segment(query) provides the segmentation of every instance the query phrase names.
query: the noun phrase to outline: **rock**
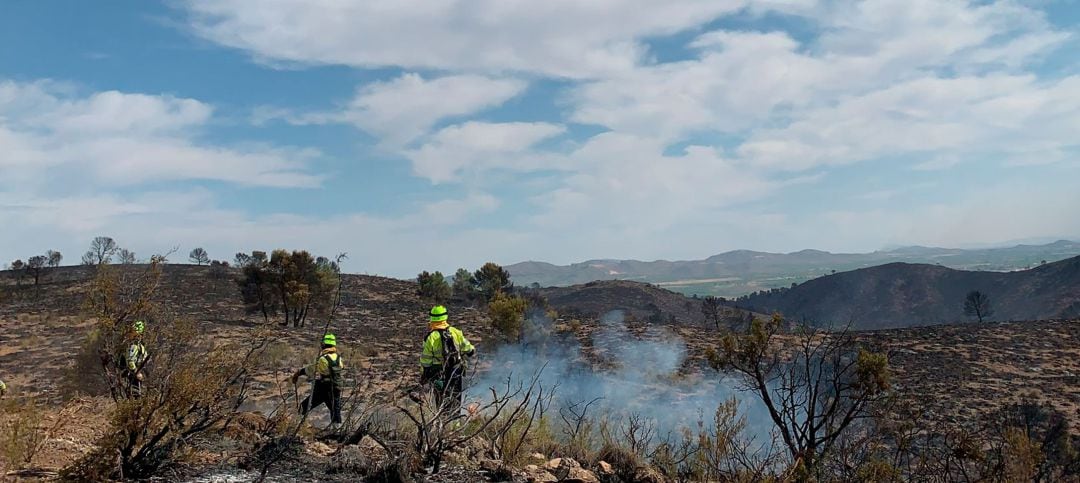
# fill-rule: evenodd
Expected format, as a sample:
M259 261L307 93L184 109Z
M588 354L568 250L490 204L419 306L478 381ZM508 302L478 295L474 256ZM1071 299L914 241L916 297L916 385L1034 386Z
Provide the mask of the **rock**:
M593 472L580 467L571 469L567 477L561 480L566 483L599 483L599 480Z
M571 458L555 458L548 461L543 466L544 469L550 471L557 470L561 468L580 468L581 466L577 461Z
M331 456L326 468L327 473L334 474L364 474L369 470L371 461L361 448L357 446L345 446Z
M633 480L634 483L665 483L669 480L663 476L660 472L653 468L649 467L642 467L635 472Z
M492 458L497 456L491 453L491 443L484 438L478 436L471 439L464 448L464 455L470 459L478 459L483 457Z
M310 454L321 457L325 457L330 455L334 453L334 449L328 445L324 443L318 441L314 441L309 443L305 445L305 450Z
M376 460L381 460L389 458L390 456L389 452L384 447L369 436L365 435L356 446L367 456L371 459Z
M547 462L548 460L546 456L540 453L534 453L530 455L530 460L538 464L542 464Z
M525 480L530 483L551 483L559 481L555 476L536 465L526 465L524 468Z
M544 469L558 479L558 481L570 483L598 483L599 481L594 473L581 467L580 463L571 458L556 458L549 461L544 465Z
M613 467L605 461L599 461L598 464L600 474L605 475L613 475L614 471Z

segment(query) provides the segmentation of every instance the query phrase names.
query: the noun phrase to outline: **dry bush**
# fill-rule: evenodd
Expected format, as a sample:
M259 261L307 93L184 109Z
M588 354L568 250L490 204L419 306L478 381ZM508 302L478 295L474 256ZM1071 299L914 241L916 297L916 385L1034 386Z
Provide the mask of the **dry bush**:
M890 373L886 354L868 351L846 330L826 333L818 329L806 327L796 334L794 343L784 348L778 337L789 325L778 313L769 320L754 319L745 333L724 335L719 350L709 352L710 362L716 369L731 372L738 377L741 389L752 391L766 408L788 456L790 464L801 477L808 478L822 471L823 464L850 433L856 425L873 417L873 408L890 397Z
M505 463L511 465L520 465L525 463L530 455L534 453L550 454L558 446L546 416L553 394L541 388L533 401L517 410L507 412L496 421L481 435L483 439L490 442L492 454Z
M198 343L198 332L191 322L178 321L174 324L159 324L157 329L166 333L158 338L157 355L151 374L145 382L142 396L119 400L110 417L110 433L97 442L97 449L65 471L68 477L84 480L97 480L116 477L141 478L152 476L161 469L177 462L194 437L220 427L233 416L246 398L254 367L266 339L257 339L249 345L225 344L213 348Z
M136 270L104 264L97 265L95 277L91 283L84 307L88 317L96 321L75 361L76 365L69 377L99 381L103 378L110 394L115 401L128 397L127 382L119 362L130 342L128 336L132 324L137 320L148 320L150 328L143 336L143 342L148 347L156 347L164 331L154 329L155 320L162 316L154 297L161 282L165 256L154 255L144 269ZM93 377L93 359L89 352L97 352L99 372ZM84 384L70 384L75 389L82 388L89 391L95 391ZM152 352L145 364L151 363L155 356Z
M30 465L37 450L45 440L47 433L41 426L43 418L43 413L40 408L28 401L12 401L3 404L4 413L0 430L0 455L4 456L0 464L0 470L17 470Z
M760 441L748 436L746 419L738 414L739 401L733 398L719 404L715 412L711 427L699 420L699 428L695 437L696 446L694 455L679 472L684 475L689 475L691 480L740 482L759 481L768 476L771 470L777 467L778 453L775 441L768 439Z
M562 423L560 430L563 443L560 454L581 461L591 460L599 437L599 427L602 421L595 420L589 410L601 400L595 399L589 401L570 402L562 405L557 412Z
M541 416L554 395L538 381L541 374L536 374L530 381L515 383L509 377L503 386L488 388L486 393L479 401L466 405L467 415L461 415L456 404L436 404L433 392L418 395L416 390L409 391L411 404L400 400L393 404L411 425L413 450L424 467L430 467L433 473L438 473L447 454L485 438L490 445L485 456L500 460L504 452L516 453L520 451L537 419ZM511 432L516 429L516 435Z
M601 477L605 480L610 480L614 482L632 481L642 465L639 456L632 451L614 441L610 441L604 443L596 453L596 458L597 464L602 461L610 465L612 469L612 474L607 477Z
M31 467L36 455L43 449L46 442L61 430L68 421L85 407L85 403L77 401L63 407L56 415L51 425L44 426L44 410L29 400L13 400L2 404L3 416L0 420L0 452L4 459L0 460L0 472Z
M68 399L77 397L81 395L92 396L103 396L109 394L109 385L101 366L100 350L102 345L102 332L95 327L87 333L79 347L72 356L71 364L64 369L61 378L60 391L63 396Z
M823 465L829 478L841 481L997 481L1080 482L1080 437L1071 434L1065 417L1048 405L1026 400L986 414L978 421L967 423L945 423L933 421L912 403L895 404L882 408L870 427L860 427L844 441Z
M297 352L289 343L282 341L272 341L267 346L263 354L260 366L269 369L293 368L298 360Z
M116 404L110 416L108 434L97 442L96 449L64 471L65 478L92 481L115 478L145 478L172 464L186 452L195 437L221 426L233 416L246 398L255 365L262 358L268 338L257 333L245 344L224 343L216 345L203 339L195 322L164 314L155 303L155 292L160 283L164 257L155 256L143 271L123 270L100 264L85 306L97 322L76 361L72 374L90 374L93 366L91 353L96 352L99 360L96 382L104 381ZM143 341L151 355L140 370L147 374L140 397L126 390L126 381L117 359L127 345L126 334L133 320L150 319Z
M544 409L535 414L531 414L526 417L518 417L506 424L502 420L494 428L508 428L504 434L491 434L485 435L485 439L490 440L496 448L495 452L504 463L513 466L520 466L528 463L532 454L538 453L546 455L559 453L560 444L550 425L550 419L542 414Z

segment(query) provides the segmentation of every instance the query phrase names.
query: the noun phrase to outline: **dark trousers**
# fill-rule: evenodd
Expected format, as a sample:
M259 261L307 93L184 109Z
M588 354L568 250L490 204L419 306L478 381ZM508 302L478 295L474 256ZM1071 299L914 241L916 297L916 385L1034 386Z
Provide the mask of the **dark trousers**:
M450 419L457 418L460 414L460 410L463 400L463 387L464 369L458 368L455 370L447 371L437 382L434 388L436 399L436 404L441 408L445 408L444 414Z
M305 415L311 410L325 403L330 411L333 425L342 423L341 412L341 389L328 381L316 381L313 387L313 391L309 398L305 398L301 404L300 413Z
M132 398L138 398L142 396L142 382L137 379L136 372L125 371L124 376L127 382L126 391L127 397Z

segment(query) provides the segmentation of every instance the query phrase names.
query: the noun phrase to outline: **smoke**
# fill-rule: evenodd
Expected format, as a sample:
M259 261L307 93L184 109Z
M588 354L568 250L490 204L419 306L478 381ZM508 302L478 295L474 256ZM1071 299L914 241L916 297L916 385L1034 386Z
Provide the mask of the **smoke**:
M758 441L767 441L771 423L764 408L754 395L737 390L734 383L704 366L683 368L687 358L687 345L681 338L662 327L649 327L643 337L634 336L624 322L622 311L615 311L605 315L583 346L573 334L556 334L552 320L540 315L529 317L522 343L502 346L484 362L470 390L473 397L481 397L486 388L504 386L508 378L515 384L528 384L538 373L540 383L546 388L556 388L553 410L596 400L586 416L605 417L617 426L632 415L647 418L656 428L659 435L676 434L683 428L699 431L698 423L703 421L705 429L714 427L715 410L720 403L734 397L740 401L739 414L747 419L747 431Z

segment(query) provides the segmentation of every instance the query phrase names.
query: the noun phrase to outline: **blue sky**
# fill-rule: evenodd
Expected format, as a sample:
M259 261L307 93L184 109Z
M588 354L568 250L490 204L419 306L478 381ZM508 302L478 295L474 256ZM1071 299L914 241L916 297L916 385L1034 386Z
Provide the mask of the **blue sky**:
M178 246L182 254L199 245L217 259L250 249L305 248L324 255L349 252L349 271L410 276L421 270L535 259L564 263L592 258L699 259L728 249L865 251L905 244L964 246L1080 236L1080 3L1073 0L1013 2L977 1L651 0L487 0L367 2L285 0L264 4L235 0L173 0L164 2L5 2L0 9L0 222L0 253L5 261L59 248L73 263L95 235L110 235L142 257Z

